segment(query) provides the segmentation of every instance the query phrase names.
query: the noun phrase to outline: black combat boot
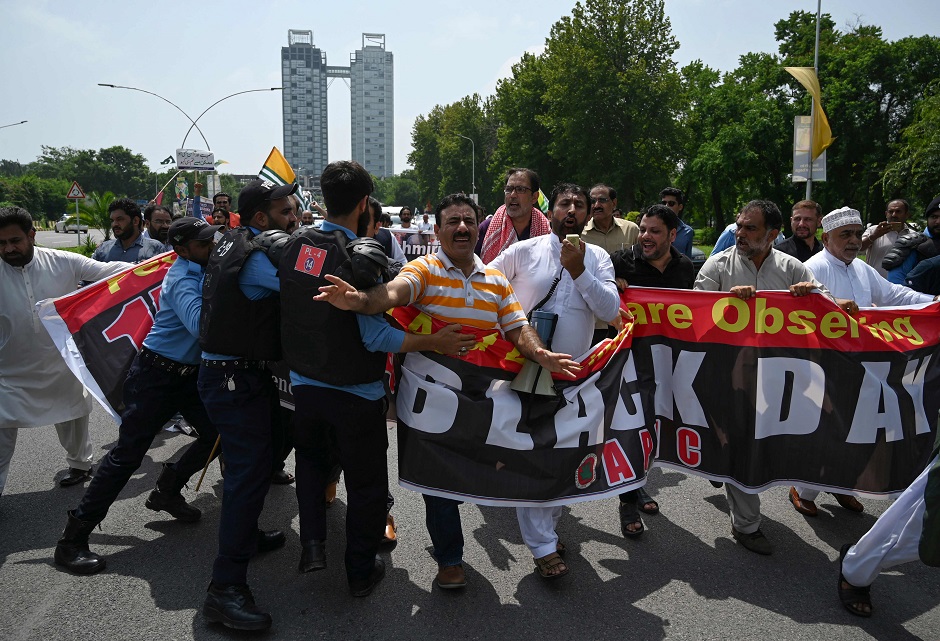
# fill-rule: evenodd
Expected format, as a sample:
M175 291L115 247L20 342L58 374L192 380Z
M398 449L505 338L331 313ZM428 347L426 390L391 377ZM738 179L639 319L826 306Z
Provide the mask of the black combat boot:
M84 575L97 573L106 567L105 559L89 550L88 541L89 535L98 523L89 521L82 521L75 516L74 511L70 510L68 514L68 523L55 549L54 558L55 563L65 567L73 573Z
M188 504L181 494L181 490L184 486L187 480L179 475L175 469L164 463L162 471L156 483L156 487L150 494L145 503L146 508L156 511L165 511L178 520L192 522L199 520L201 516L201 510Z

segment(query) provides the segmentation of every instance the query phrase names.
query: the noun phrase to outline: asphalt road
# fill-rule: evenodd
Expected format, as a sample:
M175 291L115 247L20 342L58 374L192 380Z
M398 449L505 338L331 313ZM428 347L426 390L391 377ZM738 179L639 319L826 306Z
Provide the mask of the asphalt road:
M394 486L401 544L385 556L389 574L369 597L357 600L348 595L342 563L345 498L341 483L338 502L329 512L328 570L299 575L298 516L293 486L272 486L262 518L262 527L286 530L286 547L253 560L249 577L257 602L272 613L274 626L264 639L679 639L894 640L937 639L940 634L940 573L915 562L883 574L873 587L874 619L858 619L841 608L836 595L838 547L863 535L887 504L864 499L865 514L846 513L829 495L820 496L820 516L809 520L792 510L783 487L763 493L764 531L777 547L773 556L761 557L745 550L731 540L725 495L703 480L674 471L654 469L647 487L660 502L662 513L645 519L647 531L638 541L622 539L614 499L566 507L558 530L568 549L569 576L550 583L539 578L518 532L514 510L466 505L462 507L469 584L463 591L443 591L431 585L437 568L430 555L421 496ZM66 468L53 428L21 430L5 493L0 502L0 640L223 639L234 635L205 622L199 614L214 557L221 488L218 466L213 465L200 492L188 488L183 494L204 512L201 522L185 525L143 506L164 462L190 441L183 434L162 432L146 460L91 539L92 549L107 556L108 568L97 576L77 577L58 570L52 563L53 548L65 524L66 511L78 503L84 487L57 488L52 479ZM116 432L113 421L97 408L91 418L97 460L113 442ZM389 464L396 470L395 431L390 432Z
M41 246L50 248L74 247L80 244L84 244L85 240L88 235L84 232L78 234L74 232L62 233L57 233L53 231L38 231L36 234L36 243ZM92 240L96 243L100 243L103 239L103 235L101 231L97 229L89 229Z

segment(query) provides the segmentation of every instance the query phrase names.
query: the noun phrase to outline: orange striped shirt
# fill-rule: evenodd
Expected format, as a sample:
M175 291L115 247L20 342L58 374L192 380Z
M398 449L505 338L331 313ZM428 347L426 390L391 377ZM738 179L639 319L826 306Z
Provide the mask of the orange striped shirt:
M449 323L456 323L486 330L497 328L504 333L527 324L526 317L506 277L496 269L486 267L478 257L474 255L474 271L466 277L462 270L454 265L442 250L434 254L420 257L406 264L397 277L406 280L411 290L410 302L422 311L437 319Z

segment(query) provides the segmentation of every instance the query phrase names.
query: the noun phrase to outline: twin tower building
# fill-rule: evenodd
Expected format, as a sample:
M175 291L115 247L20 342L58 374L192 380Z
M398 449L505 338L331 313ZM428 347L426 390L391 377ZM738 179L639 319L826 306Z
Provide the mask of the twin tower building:
M372 175L381 178L393 175L394 125L393 54L385 50L385 34L362 33L362 48L350 54L349 66L328 66L326 53L313 45L313 30L288 30L288 45L281 50L282 70L284 155L302 181L312 190L319 191L319 176L328 163L328 123L327 90L333 78L342 78L349 86L351 97L351 139L352 159L363 165Z

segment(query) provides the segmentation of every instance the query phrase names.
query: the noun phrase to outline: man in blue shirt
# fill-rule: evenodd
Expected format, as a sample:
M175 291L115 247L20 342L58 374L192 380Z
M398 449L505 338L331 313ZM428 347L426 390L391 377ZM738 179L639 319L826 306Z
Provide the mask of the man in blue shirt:
M226 232L210 256L206 270L200 326L200 344L203 350L197 388L208 413L219 433L226 466L219 529L219 551L213 566L212 579L202 611L207 620L237 629L261 631L270 628L271 616L257 607L247 583L248 563L257 550L270 550L285 544L282 531L261 532L257 524L272 477L272 428L278 414L278 392L267 364L281 359L279 282L276 268L268 254L275 241L284 240L298 223L290 196L298 189L296 183L279 187L268 180L255 180L246 185L238 195L242 226Z
M105 560L88 549L88 535L105 517L109 509L134 472L138 469L161 426L178 411L198 430L198 437L175 463L165 463L157 484L144 505L153 511L165 511L181 521L196 521L202 516L198 509L186 503L180 491L189 478L203 467L218 435L198 395L196 383L200 352L198 338L204 268L214 244L214 236L219 228L196 218L180 218L169 228L169 239L178 255L163 282L155 321L129 371L124 387L124 405L117 443L104 458L77 508L68 512L68 525L55 550L55 562L78 574L92 574L105 568Z
M679 226L677 230L676 237L672 244L681 253L692 259L691 255L694 237L694 231L692 227L684 222L682 218L682 214L684 209L684 194L680 189L672 187L667 187L660 192L661 204L666 206L673 210L679 219Z
M888 270L887 280L892 283L903 285L907 285L907 276L921 260L931 258L940 254L940 196L929 204L925 212L926 228L923 234L913 234L917 239L912 243L910 239L911 234L900 235L894 246L885 257L886 264L891 254L898 253L902 246L908 252L900 265Z
M145 261L166 251L163 244L156 240L144 237L141 232L142 222L140 209L134 201L127 198L120 198L111 202L108 207L114 239L103 242L93 253L92 258L100 262L120 261L134 263Z
M326 524L324 494L336 453L342 466L348 495L345 564L351 595L365 597L385 575L384 562L376 557L388 509L386 402L383 378L386 353L435 350L455 354L474 345L474 336L459 334L460 325L453 324L432 335L412 335L391 327L380 314L371 316L337 310L328 303L313 300L311 294L328 283L323 276L343 268L342 259L346 253L367 256L371 242L377 258L387 259L378 241L357 241L357 246L348 244L360 235L366 236L374 221L368 198L374 187L371 177L359 163L345 161L328 164L319 181L328 213L320 230L309 229L293 239L281 262L282 312L285 330L283 343L285 358L291 366L291 383L295 401L294 438L302 552L299 569L303 572L325 569ZM293 339L298 333L308 338L303 344ZM382 281L374 280L359 284L364 288ZM309 354L310 345L316 344L317 355Z

